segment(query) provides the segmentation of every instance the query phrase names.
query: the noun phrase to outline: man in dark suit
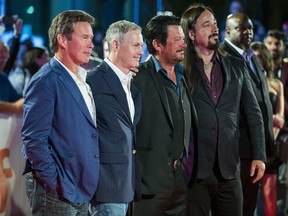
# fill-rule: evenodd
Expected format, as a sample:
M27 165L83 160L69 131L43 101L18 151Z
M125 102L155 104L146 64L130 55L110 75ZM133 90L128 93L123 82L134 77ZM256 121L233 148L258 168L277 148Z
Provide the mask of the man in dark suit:
M220 46L226 51L232 55L244 59L248 69L250 78L255 95L259 105L264 123L266 156L268 160L272 160L275 155L273 128L273 115L272 106L270 100L267 82L263 69L259 62L256 55L254 55L250 45L253 39L253 25L251 20L246 14L240 13L228 15L226 22L226 30L225 41ZM259 181L255 183L250 175L251 162L253 161L251 150L252 141L250 138L251 135L247 126L247 117L244 112L241 112L240 123L240 147L241 169L241 178L243 194L243 215L248 216L253 216L256 205L259 185Z
M210 8L200 4L195 4L188 7L184 12L181 19L181 23L186 37L187 47L183 64L188 76L193 100L196 108L198 119L198 154L196 182L193 186L188 189L188 215L199 216L208 216L211 210L212 215L242 216L242 191L240 177L239 140L239 125L240 107L243 103L243 111L247 117L247 127L251 135L251 152L253 159L250 175L254 177L254 182L258 181L263 175L265 168L264 162L265 158L263 122L260 109L254 94L245 63L242 59L237 58L225 53L218 49L219 43L219 31L215 17L212 10Z
M49 29L50 48L56 55L36 73L31 80L25 95L24 108L24 116L22 132L22 137L24 146L23 153L27 161L25 170L26 176L27 195L29 199L33 215L62 215L66 216L77 215L87 216L88 212L88 204L95 194L99 175L99 160L98 133L95 120L95 107L91 91L88 84L84 82L86 78L86 71L78 65L88 62L90 54L94 45L92 44L93 32L91 26L94 22L94 18L85 12L77 10L69 10L61 13L54 18Z
M110 52L108 57L97 67L95 71L88 73L87 82L91 87L97 110L97 126L99 133L100 169L99 184L95 196L96 203L92 203L91 208L91 215L125 216L128 208L128 203L140 197L139 193L140 189L140 180L135 147L136 133L136 125L140 119L141 107L141 101L139 92L131 81L133 73L129 69L139 67L140 56L143 54L142 46L143 40L140 27L134 23L125 20L121 20L110 25L106 33L106 38Z
M142 112L141 119L137 127L137 151L140 161L142 185L142 199L134 204L134 216L161 215L186 215L186 205L187 183L190 181L193 163L193 150L197 135L195 129L197 125L196 114L189 93L184 76L183 68L178 63L184 59L184 50L186 47L183 31L180 25L180 18L175 16L160 15L152 18L145 27L145 35L148 52L152 55L149 60L141 64L139 68L139 72L133 80L138 89L141 91L142 105Z

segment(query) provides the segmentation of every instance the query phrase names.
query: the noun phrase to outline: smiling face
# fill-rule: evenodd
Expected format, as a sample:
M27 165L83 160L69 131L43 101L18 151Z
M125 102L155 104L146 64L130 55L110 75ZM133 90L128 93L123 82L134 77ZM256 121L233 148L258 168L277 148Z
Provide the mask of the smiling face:
M180 62L184 59L184 50L187 46L185 42L185 36L183 32L182 27L179 25L172 25L167 27L167 31L168 35L166 42L166 44L164 45L160 43L154 44L157 46L154 46L157 51L158 49L158 53L165 62L169 63L174 65Z
M189 31L189 37L193 42L196 50L197 49L205 49L214 50L218 48L219 44L219 30L217 26L217 22L214 16L209 10L205 10L199 17L196 22L194 28Z
M141 55L143 55L142 44L143 46L143 38L140 30L132 30L127 32L123 40L115 40L111 43L114 47L117 57L117 66L123 71L128 71L132 68L135 68L139 66L139 63Z
M87 63L91 54L92 50L94 46L92 41L93 37L93 33L91 25L87 22L78 22L74 24L74 30L72 34L72 38L73 39L69 40L64 36L62 35L63 38L60 37L58 40L64 44L61 44L65 47L66 51L66 58L70 59L74 64L79 65Z

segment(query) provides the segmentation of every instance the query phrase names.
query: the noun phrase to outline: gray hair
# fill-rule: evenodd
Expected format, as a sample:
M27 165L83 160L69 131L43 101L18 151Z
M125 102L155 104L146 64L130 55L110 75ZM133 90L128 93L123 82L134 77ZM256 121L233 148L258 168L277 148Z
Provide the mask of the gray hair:
M105 37L107 41L109 50L111 50L111 46L112 40L116 39L122 41L125 39L125 35L130 31L137 30L142 31L142 28L138 25L132 22L125 20L121 20L111 24L107 30L106 33Z

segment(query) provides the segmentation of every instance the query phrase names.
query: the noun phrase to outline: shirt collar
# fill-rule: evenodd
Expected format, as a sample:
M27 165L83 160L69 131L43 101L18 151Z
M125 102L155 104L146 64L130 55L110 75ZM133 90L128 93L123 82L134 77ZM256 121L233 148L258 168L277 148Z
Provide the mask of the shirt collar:
M154 55L151 56L153 63L154 61L156 71L158 72L161 71L165 71L166 73L166 70L162 67L160 63L154 56ZM184 74L184 69L180 64L176 64L174 69L176 73Z
M87 71L83 68L80 66L77 69L77 71L82 80L85 82L87 74ZM74 79L72 80L78 81L78 79L74 73L69 69L59 60L54 56L54 59L62 65L67 71L71 76Z
M121 83L127 83L129 79L130 80L132 78L133 74L134 73L130 71L126 74L123 72L115 65L107 58L105 58L104 61L108 64L118 77L120 79Z

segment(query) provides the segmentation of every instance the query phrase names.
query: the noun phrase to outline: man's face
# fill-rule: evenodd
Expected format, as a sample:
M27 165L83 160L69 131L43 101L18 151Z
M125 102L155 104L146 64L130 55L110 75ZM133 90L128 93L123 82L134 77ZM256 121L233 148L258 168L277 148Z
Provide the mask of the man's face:
M272 36L268 36L264 39L264 43L265 45L268 49L271 54L273 59L283 58L282 57L283 51L285 48L284 42Z
M227 39L235 45L245 50L248 48L253 40L253 25L250 19L248 19L242 16L238 17L232 18L227 22L226 32L226 35Z
M161 58L166 60L165 61L167 62L173 65L174 65L180 62L184 59L184 50L187 46L184 40L185 36L182 27L179 25L172 25L167 27L168 36L166 41L166 45L160 44L159 47L159 55L161 55Z
M79 22L74 24L74 30L72 34L72 39L67 41L66 50L67 48L67 57L71 59L74 64L79 65L87 63L91 54L92 50L94 46L92 41L93 37L93 33L91 25L87 22Z
M133 30L128 32L127 32L123 41L115 41L115 43L119 43L119 46L117 52L117 56L119 64L119 68L123 69L124 71L128 71L129 69L138 67L141 55L143 55L142 44L143 46L143 38L140 30Z
M193 30L190 30L189 35L189 37L193 42L196 49L203 49L201 48L214 50L218 48L219 42L219 30L217 26L217 22L214 16L210 11L206 10L199 16L197 20Z

